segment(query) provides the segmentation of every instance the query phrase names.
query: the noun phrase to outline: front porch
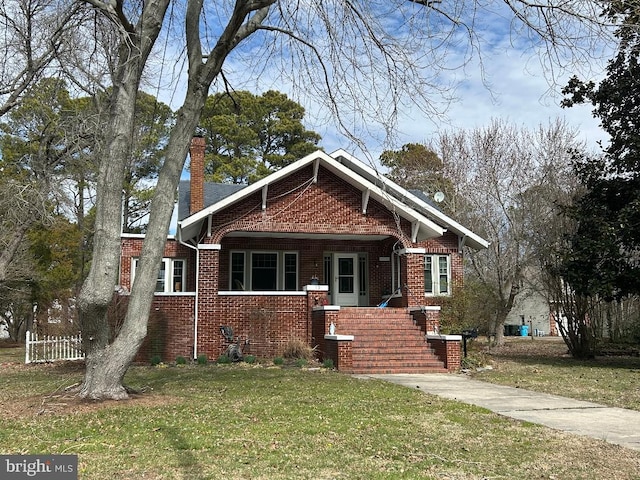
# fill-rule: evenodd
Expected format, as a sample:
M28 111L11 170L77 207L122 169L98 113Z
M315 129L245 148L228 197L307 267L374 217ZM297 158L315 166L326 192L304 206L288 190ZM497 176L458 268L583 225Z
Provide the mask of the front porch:
M439 308L423 307L409 311L405 308L343 307L329 305L312 308L312 332L322 360L331 359L338 370L348 373L444 373L458 370L460 366L460 335L440 335L435 333L439 315ZM333 335L328 333L333 322Z
M259 358L268 359L280 356L290 340L299 339L316 348L320 362L330 358L337 369L346 373L438 373L456 371L460 366L460 335L436 335L439 323L440 308L425 306L413 308L347 307L328 304L326 294L329 287L322 285L308 285L300 292L219 292L217 297L210 305L216 304L216 316L200 315L197 325L197 355L204 354L213 360L223 353L226 345L219 331L220 325L230 325L237 337L246 343L244 351ZM330 335L332 322L335 328L334 335Z

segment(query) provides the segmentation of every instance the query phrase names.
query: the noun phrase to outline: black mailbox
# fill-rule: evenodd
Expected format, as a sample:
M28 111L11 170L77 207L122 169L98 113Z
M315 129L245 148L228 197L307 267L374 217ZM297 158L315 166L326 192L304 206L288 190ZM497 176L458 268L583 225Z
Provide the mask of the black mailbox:
M473 339L478 337L478 332L477 328L475 328L471 329L463 330L461 334L463 339L463 348L464 356L466 359L467 355L467 340L469 339Z

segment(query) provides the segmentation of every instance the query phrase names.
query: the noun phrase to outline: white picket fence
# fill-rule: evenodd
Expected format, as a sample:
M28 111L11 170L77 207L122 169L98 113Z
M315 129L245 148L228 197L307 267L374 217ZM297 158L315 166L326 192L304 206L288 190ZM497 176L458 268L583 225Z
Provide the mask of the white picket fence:
M40 337L35 333L26 331L26 342L25 363L51 362L61 360L75 360L84 359L85 355L82 346L82 340L80 334L73 336L62 337L48 336L49 335Z

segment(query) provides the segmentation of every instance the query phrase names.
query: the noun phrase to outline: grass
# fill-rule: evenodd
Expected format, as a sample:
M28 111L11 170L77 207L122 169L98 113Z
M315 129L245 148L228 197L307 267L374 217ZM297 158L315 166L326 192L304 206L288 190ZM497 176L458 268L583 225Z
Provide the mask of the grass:
M190 365L183 367L131 367L126 383L142 388L148 392L127 402L80 403L64 392L64 387L80 381L83 372L80 364L7 367L0 376L0 408L3 427L0 431L0 453L78 453L81 479L397 479L482 479L486 478L637 479L640 454L617 446L503 418L485 410L438 398L404 387L373 380L359 380L333 371L241 365Z
M6 362L9 363L24 363L25 359L25 349L24 344L20 344L12 342L7 339L2 339L4 340L0 340L0 365Z
M507 342L503 347L489 349L483 341L474 342L472 356L481 357L476 363L488 363L494 368L473 373L474 378L489 382L559 395L616 407L640 410L640 357L627 356L599 357L593 360L575 360L568 353L562 339L551 337L534 338L507 337Z

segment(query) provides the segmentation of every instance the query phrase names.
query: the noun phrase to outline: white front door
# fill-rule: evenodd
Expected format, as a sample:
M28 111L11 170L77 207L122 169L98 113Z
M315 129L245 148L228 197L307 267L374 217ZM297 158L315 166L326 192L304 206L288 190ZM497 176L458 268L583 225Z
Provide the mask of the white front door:
M359 290L358 267L358 254L334 254L334 263L333 267L334 277L333 292L335 292L333 296L333 303L342 306L358 306Z

